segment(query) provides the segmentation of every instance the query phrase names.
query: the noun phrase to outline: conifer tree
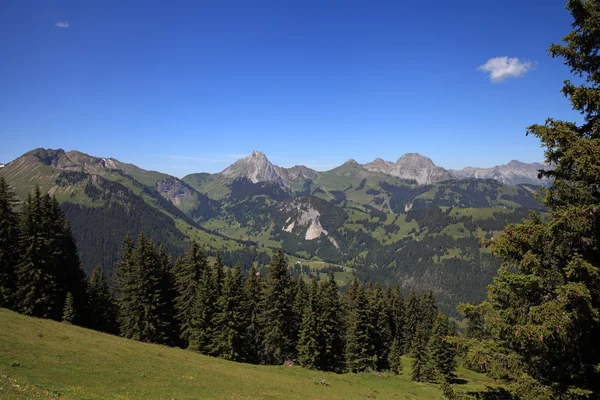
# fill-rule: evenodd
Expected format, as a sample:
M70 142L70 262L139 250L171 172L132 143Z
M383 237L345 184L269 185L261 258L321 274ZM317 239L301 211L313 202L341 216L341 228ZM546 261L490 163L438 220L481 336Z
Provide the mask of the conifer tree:
M389 368L388 360L389 352L391 345L391 332L389 324L389 313L384 292L379 282L369 292L369 302L372 331L371 340L373 344L374 351L375 369L382 370Z
M293 306L294 294L292 282L288 268L288 262L283 252L280 248L271 260L268 273L264 280L263 291L260 306L261 311L260 320L262 346L261 351L261 359L268 364L280 364L294 356L296 344L293 340L293 327L295 316Z
M248 323L248 337L247 341L248 345L247 352L247 358L249 362L257 363L260 361L259 354L259 350L262 345L262 340L260 336L260 310L261 292L260 277L253 263L245 280L244 289L245 296L248 302L248 314L249 318Z
M422 323L418 323L415 332L413 340L412 353L413 360L411 378L413 381L422 382L427 379L426 373L427 353L427 339L426 335L427 329Z
M405 305L400 285L397 285L395 289L389 289L387 298L389 313L389 317L392 340L392 343L396 341L396 351L398 351L400 355L403 354L405 341Z
M203 273L208 267L208 260L204 252L195 241L191 241L188 249L184 257L178 259L175 264L175 281L177 296L175 300L176 317L179 323L179 336L182 341L182 347L188 347L191 333L194 328L193 321L193 308L196 297L198 293L198 289L202 282Z
M217 304L221 292L221 288L224 272L224 268L219 253L218 253L214 264L204 270L200 285L198 286L196 298L194 300L192 315L193 328L190 333L190 343L189 347L204 354L211 355L215 355L213 345L213 339L216 335L216 315L218 311Z
M488 291L487 300L477 308L484 321L483 337L463 340L461 344L467 351L466 358L473 363L478 363L491 375L502 380L502 389L522 399L579 399L600 397L600 271L600 205L600 149L598 143L600 136L600 59L598 53L600 45L600 0L569 0L566 6L573 18L572 31L564 37L562 44L552 44L549 49L551 57L561 57L579 82L565 81L562 91L574 109L582 114L582 123L548 119L545 124L528 126L527 133L539 138L545 150L545 161L554 167L539 174L552 179L541 200L548 210L547 219L533 215L522 224L509 225L500 237L485 244L505 262Z
M217 306L218 312L215 318L215 336L212 347L212 353L227 360L238 361L246 361L250 353L248 349L249 340L247 331L250 324L249 320L248 305L244 290L244 279L241 268L238 264L232 271L227 273L223 282L222 293L218 301Z
M401 358L404 350L403 345L398 339L398 337L394 337L388 358L389 367L391 371L395 374L401 374L403 369L402 362Z
M117 325L117 311L115 299L109 289L108 283L101 266L96 266L93 270L89 282L89 305L90 315L89 322L91 328L100 331L113 334L118 332Z
M413 289L411 289L407 298L406 303L404 334L404 353L408 353L412 351L414 338L417 326L422 319L420 300L415 293Z
M4 178L0 176L0 307L9 308L13 309L17 307L16 301L17 279L16 269L19 262L19 219L18 215L15 211L17 201L14 193Z
M292 342L297 344L299 339L304 310L308 306L309 296L309 291L305 282L301 275L299 275L293 279L294 291L293 312L294 316L292 330Z
M369 369L376 370L376 351L373 345L374 326L372 324L371 310L364 285L360 285L357 289L354 297L353 306L349 319L348 326L346 344L346 366L349 371L354 372L361 372Z
M339 296L339 291L335 280L334 273L330 271L328 280L319 286L317 294L317 306L319 311L318 318L318 331L319 355L317 359L316 368L320 370L329 371L342 371L344 367L345 335L342 321L341 308Z
M68 291L66 298L65 305L64 303L62 319L65 322L69 323L73 323L74 322L76 318L76 314L73 295L69 292Z
M425 370L425 374L428 381L440 383L445 382L450 382L455 379L456 363L456 354L455 347L447 342L446 338L453 335L454 332L447 317L440 313L434 322L426 349L427 359Z
M318 301L318 284L316 279L312 279L307 301L302 316L302 322L300 326L300 335L297 348L298 356L298 362L302 367L313 369L317 368L319 361L321 347L319 341L321 333L319 329L319 319L320 309Z

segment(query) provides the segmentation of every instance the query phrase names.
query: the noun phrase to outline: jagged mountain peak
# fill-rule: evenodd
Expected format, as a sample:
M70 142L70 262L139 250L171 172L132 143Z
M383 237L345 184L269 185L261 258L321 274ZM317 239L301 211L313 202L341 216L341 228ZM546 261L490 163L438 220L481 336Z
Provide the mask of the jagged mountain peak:
M421 185L434 183L446 180L453 179L452 175L444 169L435 165L431 159L416 153L406 153L395 162L388 161L378 158L371 162L362 166L371 171L375 171L402 178L403 179L414 180Z
M459 179L473 178L480 179L494 179L508 185L528 184L539 185L547 185L550 181L546 179L538 179L539 170L552 168L545 164L537 162L533 163L527 163L516 160L512 160L505 165L500 165L487 168L467 167L461 170L451 170L452 174Z
M396 161L396 164L403 163L410 163L414 164L417 163L427 165L431 165L435 166L435 165L431 159L422 155L418 153L407 153L403 155Z

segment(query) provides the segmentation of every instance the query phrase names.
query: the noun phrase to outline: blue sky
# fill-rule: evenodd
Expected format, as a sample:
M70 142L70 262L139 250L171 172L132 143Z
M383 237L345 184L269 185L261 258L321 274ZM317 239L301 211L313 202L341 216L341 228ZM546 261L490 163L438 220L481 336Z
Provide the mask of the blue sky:
M419 152L445 168L504 164L512 159L541 162L543 153L536 138L525 136L525 127L552 117L571 120L579 119L559 91L569 72L560 59L550 59L546 49L570 30L571 17L564 8L565 0L445 1L189 1L156 2L16 0L1 2L0 47L0 161L9 161L36 147L74 149L98 156L111 157L178 176L193 172L216 172L255 149L263 151L273 163L284 166L302 164L324 171L352 158L365 163L377 157L393 160L408 152Z

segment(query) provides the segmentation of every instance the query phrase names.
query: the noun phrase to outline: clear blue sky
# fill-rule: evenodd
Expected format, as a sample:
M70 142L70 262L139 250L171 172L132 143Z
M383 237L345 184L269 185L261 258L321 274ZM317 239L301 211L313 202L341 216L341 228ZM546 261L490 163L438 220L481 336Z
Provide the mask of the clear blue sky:
M256 148L280 166L303 164L323 171L352 158L365 163L377 157L394 160L406 152L420 152L446 168L503 164L514 158L527 162L543 160L538 139L525 136L525 127L552 117L572 120L578 118L559 91L569 72L560 59L550 59L546 49L570 30L571 17L564 8L565 0L435 1L178 1L160 2L11 0L0 2L0 161L9 161L36 147L74 149L98 156L114 158L178 176L193 172L216 172ZM492 60L498 57L519 58Z

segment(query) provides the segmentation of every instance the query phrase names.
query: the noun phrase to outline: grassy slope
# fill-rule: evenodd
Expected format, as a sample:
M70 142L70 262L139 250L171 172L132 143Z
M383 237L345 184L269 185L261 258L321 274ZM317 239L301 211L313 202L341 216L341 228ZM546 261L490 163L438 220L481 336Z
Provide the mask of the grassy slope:
M442 399L439 388L433 385L412 383L408 379L408 365L403 375L398 377L380 377L373 374L352 374L340 375L307 370L299 367L257 366L230 362L197 354L189 351L136 342L53 321L30 318L0 308L0 394L0 398L48 398L59 394L68 399L96 399L101 398L138 399L202 398L223 399L363 399L367 397L381 399ZM461 389L474 389L490 383L485 377L462 369L459 375L468 381ZM318 384L323 378L329 386ZM17 362L21 366L10 366Z

